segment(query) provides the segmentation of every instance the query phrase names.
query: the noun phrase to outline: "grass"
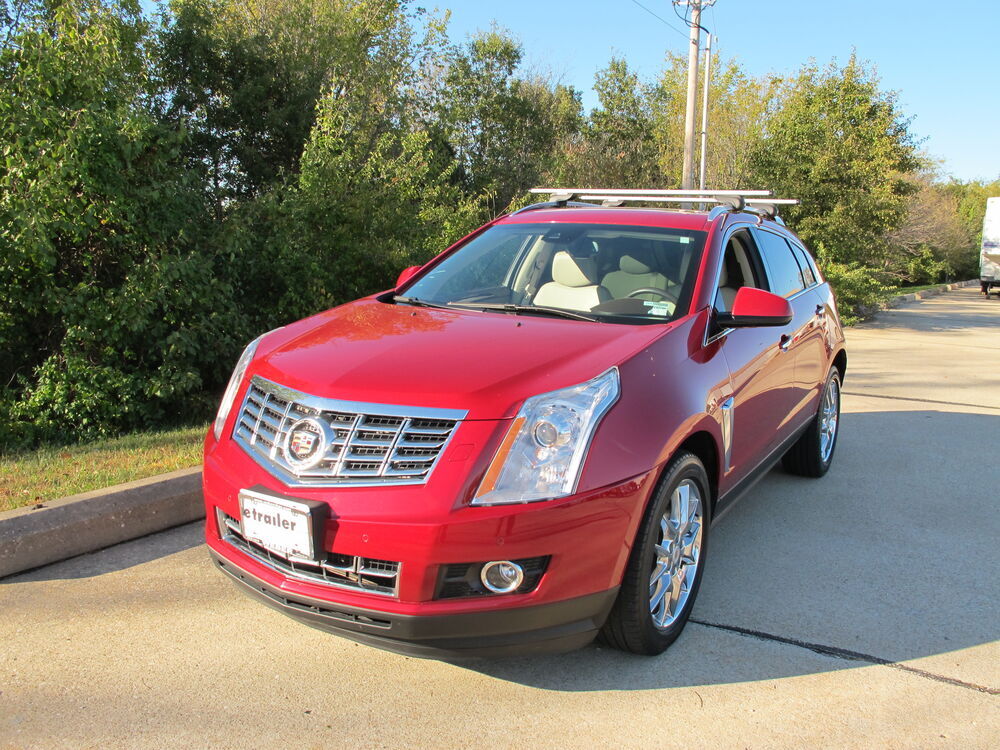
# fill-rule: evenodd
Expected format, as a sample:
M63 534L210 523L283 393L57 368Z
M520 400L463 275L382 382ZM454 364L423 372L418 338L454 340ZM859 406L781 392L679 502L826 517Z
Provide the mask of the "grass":
M199 426L163 432L139 433L82 445L40 448L34 451L0 457L0 512L180 469L199 465L206 427Z

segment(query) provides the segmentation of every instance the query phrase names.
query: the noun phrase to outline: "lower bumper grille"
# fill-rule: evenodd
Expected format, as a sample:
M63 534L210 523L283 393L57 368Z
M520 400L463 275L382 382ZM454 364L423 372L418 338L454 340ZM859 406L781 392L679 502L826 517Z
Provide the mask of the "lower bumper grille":
M485 588L479 577L484 563L464 563L442 566L435 598L440 599L479 596L498 596ZM512 561L521 566L524 574L524 580L514 593L522 594L532 591L537 587L542 576L545 572L550 559L548 556L514 560Z
M401 564L397 562L347 555L320 550L318 554L322 559L314 560L283 555L248 540L243 535L239 521L217 508L218 524L222 540L234 548L290 578L346 589L390 596L397 596Z

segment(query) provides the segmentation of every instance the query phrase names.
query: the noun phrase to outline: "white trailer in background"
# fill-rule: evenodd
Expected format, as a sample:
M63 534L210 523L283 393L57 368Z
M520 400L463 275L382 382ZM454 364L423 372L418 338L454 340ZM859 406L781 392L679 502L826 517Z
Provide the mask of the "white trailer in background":
M983 227L981 253L981 272L980 276L982 292L988 296L995 288L1000 297L1000 197L992 197L987 199L987 204Z

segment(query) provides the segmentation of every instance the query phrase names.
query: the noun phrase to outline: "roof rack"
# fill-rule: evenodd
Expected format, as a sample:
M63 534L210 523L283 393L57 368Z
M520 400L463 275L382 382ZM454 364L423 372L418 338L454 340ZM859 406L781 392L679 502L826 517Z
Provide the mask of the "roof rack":
M780 221L778 217L778 205L798 205L800 200L773 198L770 190L698 190L676 189L615 189L585 188L533 188L529 192L533 194L546 194L551 196L551 201L524 207L521 211L581 204L574 202L574 198L584 201L601 201L602 206L611 207L622 206L627 202L680 203L718 204L710 211L710 218L714 218L723 212L739 211L750 211L768 219Z
M682 189L615 189L593 188L561 188L533 188L528 191L532 194L548 194L554 197L563 195L580 196L584 194L591 194L610 195L634 198L638 196L679 197L690 196L713 196L718 195L752 197L764 197L771 196L772 192L768 190L704 190Z

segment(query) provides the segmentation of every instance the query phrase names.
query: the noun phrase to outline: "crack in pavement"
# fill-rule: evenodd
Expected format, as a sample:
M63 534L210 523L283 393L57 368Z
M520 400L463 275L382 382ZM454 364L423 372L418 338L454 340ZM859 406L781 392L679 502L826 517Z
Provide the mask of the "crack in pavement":
M887 659L846 649L803 641L798 639L781 636L743 627L710 622L690 618L689 622L706 627L730 632L760 640L771 641L806 649L819 654L843 660L865 662L875 665L884 666L910 673L923 678L992 695L1000 695L1000 689L988 687L941 675Z
M875 394L869 394L857 392L842 391L842 395L857 396L857 397L886 399L904 401L910 401L945 405L987 409L1000 411L1000 406L995 406L983 404L974 404L962 402L955 402L922 398L894 396Z

